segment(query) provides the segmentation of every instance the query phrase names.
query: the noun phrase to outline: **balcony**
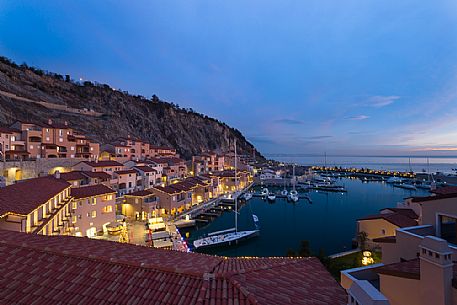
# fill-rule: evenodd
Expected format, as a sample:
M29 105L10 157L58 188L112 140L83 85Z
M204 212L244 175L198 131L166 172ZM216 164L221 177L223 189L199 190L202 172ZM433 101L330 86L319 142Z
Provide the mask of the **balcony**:
M29 142L34 143L40 143L42 142L42 138L40 137L34 136L30 136L28 139Z

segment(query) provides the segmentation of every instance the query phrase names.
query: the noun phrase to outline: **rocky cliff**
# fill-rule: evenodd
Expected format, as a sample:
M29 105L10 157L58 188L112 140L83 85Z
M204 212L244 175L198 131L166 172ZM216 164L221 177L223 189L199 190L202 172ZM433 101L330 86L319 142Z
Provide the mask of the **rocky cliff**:
M108 143L119 137L130 135L158 145L168 145L176 147L182 156L188 158L192 155L207 150L228 151L233 143L233 139L237 139L239 152L252 155L254 148L239 131L217 120L195 112L190 109L182 109L172 103L167 103L154 96L150 100L140 96L135 96L123 91L115 90L108 85L89 82L80 83L72 81L69 75L59 75L28 66L24 64L19 66L5 58L0 58L0 125L7 125L19 120L37 123L46 123L49 118L59 121L68 121L70 126L102 143Z

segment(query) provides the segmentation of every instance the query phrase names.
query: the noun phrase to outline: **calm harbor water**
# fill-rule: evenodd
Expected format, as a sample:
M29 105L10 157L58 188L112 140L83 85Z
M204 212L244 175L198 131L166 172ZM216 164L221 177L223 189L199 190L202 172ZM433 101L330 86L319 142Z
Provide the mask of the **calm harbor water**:
M326 193L314 191L310 192L312 204L305 200L301 200L295 204L289 203L284 199L277 199L273 204L258 198L253 198L245 205L241 209L239 217L239 226L240 230L254 229L254 225L251 214L253 213L259 217L261 228L261 235L245 242L235 247L205 249L204 253L228 256L285 256L288 249L297 250L301 240L308 240L312 250L316 253L322 248L327 255L351 249L351 241L355 234L356 219L371 214L378 213L379 209L387 207L393 207L405 197L427 195L426 191L421 190L413 191L397 188L382 182L373 182L365 183L358 179L342 178L336 183L344 184L347 189L348 193ZM234 226L234 212L226 212L206 226L189 230L182 230L183 236L187 231L189 234L188 243L207 233L230 228Z

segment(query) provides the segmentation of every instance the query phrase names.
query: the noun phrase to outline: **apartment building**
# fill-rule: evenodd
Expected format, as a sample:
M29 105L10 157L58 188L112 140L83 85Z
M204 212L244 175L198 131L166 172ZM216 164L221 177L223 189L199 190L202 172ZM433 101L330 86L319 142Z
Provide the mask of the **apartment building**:
M72 211L71 222L72 226L71 230L71 234L76 236L95 237L98 232L106 232L106 225L115 220L115 199L116 191L102 184L98 184L74 188L72 188L70 192L73 199L71 206Z
M152 190L142 190L134 192L124 195L124 200L121 205L122 214L128 217L140 220L144 220L158 216L164 214L164 211L160 208L159 203L159 199Z
M7 160L16 160L20 159L24 160L42 158L97 158L100 152L100 144L78 133L68 126L67 121L62 124L56 124L50 119L47 124L37 124L17 121L8 128L2 128L0 131L0 140L1 144L0 149Z
M209 153L204 153L192 157L192 173L196 176L206 173L215 172L224 170L225 159L224 156L213 152L207 152Z
M457 187L446 187L436 190L432 196L406 198L404 203L394 210L403 209L418 216L416 225L408 227L397 228L393 234L373 239L380 246L382 253L382 263L365 267L346 270L342 272L341 283L348 293L348 304L366 305L370 304L389 305L426 305L430 304L443 305L457 304L457 272L457 267L454 263L457 259Z
M9 186L0 189L0 229L29 233L48 235L57 235L70 233L72 211L71 206L72 198L70 192L71 184L59 177L59 172L54 176L49 176L25 180Z

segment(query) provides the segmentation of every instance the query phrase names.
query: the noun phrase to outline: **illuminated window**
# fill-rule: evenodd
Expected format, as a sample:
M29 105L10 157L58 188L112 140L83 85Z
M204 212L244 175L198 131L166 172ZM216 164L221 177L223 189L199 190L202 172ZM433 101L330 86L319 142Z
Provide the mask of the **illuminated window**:
M91 205L95 205L96 203L96 198L94 197L90 199L90 203Z
M72 217L72 223L76 223L78 218L76 215Z
M103 213L110 213L114 210L112 210L112 206L110 205L108 205L103 208Z
M77 202L75 201L72 202L72 207L73 209L77 209Z
M96 216L96 211L92 211L89 213L87 213L87 216L90 217L95 218Z

